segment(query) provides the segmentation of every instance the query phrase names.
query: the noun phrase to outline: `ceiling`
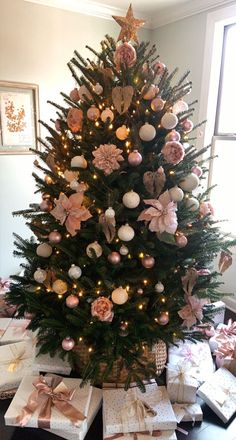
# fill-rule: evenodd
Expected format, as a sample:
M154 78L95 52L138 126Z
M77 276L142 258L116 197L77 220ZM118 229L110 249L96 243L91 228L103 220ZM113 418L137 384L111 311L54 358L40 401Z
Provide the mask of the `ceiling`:
M231 0L132 0L132 3L135 17L146 19L146 27L152 29L198 13L218 6L222 6L227 4L236 3ZM125 15L131 0L101 0L97 1L91 0L24 0L26 1L72 11L104 18L111 19L111 15Z

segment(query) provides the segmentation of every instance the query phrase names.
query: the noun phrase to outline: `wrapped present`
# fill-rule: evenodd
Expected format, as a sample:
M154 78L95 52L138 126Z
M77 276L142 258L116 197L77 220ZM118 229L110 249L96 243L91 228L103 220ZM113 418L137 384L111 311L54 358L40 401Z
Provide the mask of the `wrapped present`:
M146 385L146 392L142 393L137 387L131 388L127 391L121 388L113 389L107 389L103 390L103 418L104 434L105 438L117 434L144 432L148 434L149 431L164 430L175 430L176 426L176 419L165 387L159 387L154 383Z
M178 423L183 422L192 422L193 425L196 421L202 421L203 419L203 415L201 407L198 403L190 404L182 404L176 403L172 405L172 406Z
M52 357L48 354L38 354L40 355L36 355L35 360L33 366L33 373L36 372L53 373L59 374L70 375L72 369L71 368L70 364L66 361L62 359L57 355L56 355Z
M235 376L236 376L236 338L232 339L230 339L223 342L219 344L218 348L215 352L216 356L216 364L218 368L222 368L223 367L227 369Z
M30 322L30 320L26 319L15 319L13 318L7 328L0 340L0 345L4 345L22 341L31 341L29 340L36 342L35 338L36 334L29 330L27 330L27 328Z
M11 318L0 318L0 339L1 339L5 332L11 321Z
M215 372L208 381L203 384L198 390L198 394L207 404L224 423L227 423L230 418L236 411L236 379L226 368L221 368Z
M88 411L92 389L91 385L86 385L82 388L79 388L81 381L78 379L64 378L55 375L39 376L28 375L24 377L5 415L5 425L49 429L61 431L66 431L78 438L80 431L87 430L87 420L85 415Z
M0 346L0 392L10 390L19 386L20 383L25 374L31 374L32 370L32 365L34 360L35 354L35 349L30 342L23 341L21 342L8 345Z
M146 432L128 433L129 434L122 433L106 436L103 433L103 440L114 440L118 439L123 440L171 440L177 440L177 438L175 432L176 431L170 430L161 431L157 430L159 431L154 431L151 433Z
M215 330L214 334L209 340L209 345L212 352L214 352L218 347L221 343L224 343L230 340L236 340L236 322L233 322L230 318L227 324L223 324L223 323L219 324Z
M209 317L213 320L214 326L217 326L219 324L224 322L225 312L226 305L225 304L223 301L218 301L213 303L204 305L203 309L203 313L206 312Z
M16 310L16 306L14 306L8 303L5 296L5 291L3 291L0 287L0 318L9 318L13 316L15 314Z
M186 403L196 403L196 394L198 386L198 382L196 378L196 374L190 364L182 362L174 365L168 364L167 367L167 373L166 377L168 394L171 402Z
M9 291L10 285L10 279L4 279L0 277L0 295L4 294Z

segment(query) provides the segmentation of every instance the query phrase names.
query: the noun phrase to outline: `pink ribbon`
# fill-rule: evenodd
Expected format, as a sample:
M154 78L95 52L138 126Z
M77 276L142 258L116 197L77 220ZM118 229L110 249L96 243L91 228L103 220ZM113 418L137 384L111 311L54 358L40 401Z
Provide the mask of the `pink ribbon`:
M149 435L152 437L157 437L161 436L162 432L159 430L155 430L151 432L147 431L143 431L131 433L118 433L108 437L105 437L104 440L113 440L121 438L127 435L128 434L133 436L133 440L138 440L138 436L141 435Z
M234 336L236 336L236 322L233 322L232 319L229 319L228 323L225 327L218 330L220 334L222 334L229 337Z
M215 350L215 354L221 358L225 358L236 359L236 340L229 340L220 344L217 350Z

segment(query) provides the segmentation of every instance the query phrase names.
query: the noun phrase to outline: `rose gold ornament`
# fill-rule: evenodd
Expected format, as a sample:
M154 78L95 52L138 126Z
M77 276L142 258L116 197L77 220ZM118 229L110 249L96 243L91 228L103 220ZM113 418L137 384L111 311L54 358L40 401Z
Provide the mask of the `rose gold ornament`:
M153 84L147 89L145 85L143 89L142 88L143 98L145 100L149 100L153 99L156 95L158 91L158 88Z
M40 208L42 211L47 212L51 211L53 207L52 203L48 200L42 200L42 201L39 206L40 206Z
M64 281L60 279L58 279L54 281L52 285L52 290L59 295L62 295L66 293L68 288L67 283Z
M71 100L75 102L78 101L79 101L80 97L78 91L78 90L79 89L75 88L70 92L70 96L69 94Z
M203 173L202 168L198 166L193 166L191 170L191 171L199 177L201 177Z
M176 142L180 141L180 135L176 130L172 130L166 135L165 140L166 142L171 141L178 141Z
M108 256L108 260L111 264L116 265L120 263L121 258L119 253L117 252L111 252Z
M132 166L137 166L141 164L142 160L142 155L137 151L139 150L134 150L133 152L129 153L128 160L129 164Z
M153 267L155 264L155 259L151 256L146 256L142 259L142 263L143 267L147 268L148 269L154 268Z
M38 245L36 249L36 252L38 256L42 257L47 258L51 256L52 252L53 251L51 246L50 245L46 243L41 243L43 244Z
M165 102L162 98L158 96L157 98L156 96L156 98L152 100L151 105L151 109L155 112L161 111L164 108Z
M116 131L116 136L120 141L121 139L121 141L126 139L127 138L129 134L129 129L125 126L127 125L123 125L119 127L118 127Z
M182 124L180 124L184 132L188 133L192 131L193 127L193 122L191 120L187 119L185 119L185 120L180 123Z
M162 75L166 69L166 68L165 64L161 62L157 62L153 67L154 72L158 75Z
M107 107L101 114L101 118L102 122L106 123L109 119L110 121L111 122L112 122L114 118L114 114L111 109Z
M49 237L49 242L55 244L61 243L60 242L62 238L62 235L57 230L53 230L55 231L50 232L49 236L48 239Z
M94 91L97 95L101 95L103 92L103 87L100 85L102 84L96 83L94 87L93 86Z
M158 293L162 293L164 290L164 284L163 286L162 282L158 281L158 283L156 283L155 287L155 291Z
M67 337L66 338L62 340L62 347L65 351L69 351L73 349L75 345L75 342L73 338Z
M98 108L97 108L93 105L88 109L87 114L88 119L92 121L96 121L99 117L100 116L100 112Z
M66 305L67 307L72 309L78 306L79 302L79 298L75 295L71 295L73 294L69 295L66 299Z
M120 305L121 305L127 302L128 298L128 294L126 290L120 286L114 290L113 291L111 296L113 303Z
M177 245L180 247L185 247L187 245L188 241L187 237L186 236L181 234L182 235L177 235L176 240Z
M158 318L157 319L158 323L161 325L167 325L169 321L169 316L168 312L161 312Z

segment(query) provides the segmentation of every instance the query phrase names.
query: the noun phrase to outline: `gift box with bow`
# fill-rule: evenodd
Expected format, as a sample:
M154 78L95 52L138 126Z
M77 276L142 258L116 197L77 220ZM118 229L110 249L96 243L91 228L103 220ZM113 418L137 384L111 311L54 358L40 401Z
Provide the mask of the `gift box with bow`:
M236 410L236 379L226 368L221 368L215 372L210 379L201 386L198 390L198 394L207 404L224 423L227 423Z
M219 344L218 348L215 352L216 356L216 363L218 368L222 368L223 367L227 369L235 376L236 376L236 338L232 339L230 339L223 342Z
M198 422L203 420L203 415L201 407L198 403L190 404L182 404L176 403L172 405L172 406L178 423L183 422L192 422L193 426L195 424L194 423L198 421Z
M1 339L5 332L11 321L11 318L0 318L0 339Z
M57 430L62 431L64 430L71 433L79 438L79 432L87 429L87 420L86 415L88 412L92 389L89 384L79 389L81 381L78 379L64 378L55 375L41 376L29 376L24 377L5 415L5 421L6 425Z
M182 362L174 365L168 364L167 367L167 373L166 377L168 394L171 402L186 403L196 403L196 394L198 386L198 382L196 378L196 375L193 368L187 363Z
M158 430L175 430L177 425L175 416L165 387L159 387L155 384L150 384L146 386L146 392L142 393L137 387L131 388L127 391L121 388L113 389L107 389L103 390L103 416L104 436L109 438L116 434L123 434L143 432L147 435L151 432Z
M70 375L72 369L68 361L62 359L57 355L56 355L52 357L48 354L38 354L40 355L36 355L35 360L33 366L33 374L36 373L40 372L47 373L53 373L66 375Z
M227 324L219 324L215 330L214 334L209 340L209 345L212 352L215 352L220 344L233 340L236 340L236 322L233 322L230 318Z
M8 345L0 346L0 391L4 391L12 389L18 387L21 381L25 374L32 374L32 365L34 361L35 353L35 349L30 342L23 341L18 343Z
M223 301L216 301L216 302L209 304L204 305L203 309L203 313L206 312L213 322L214 326L216 326L219 324L224 322L225 312L226 305L225 304Z
M24 319L16 319L12 318L6 330L0 340L0 345L4 345L22 341L31 341L35 339L36 334L29 330L27 328L30 322L30 320Z
M107 440L114 440L118 439L123 440L171 440L177 440L176 433L172 430L161 431L157 430L159 431L154 431L151 433L146 432L128 433L129 434L121 433L115 434L108 437L107 438L104 434L102 439Z

